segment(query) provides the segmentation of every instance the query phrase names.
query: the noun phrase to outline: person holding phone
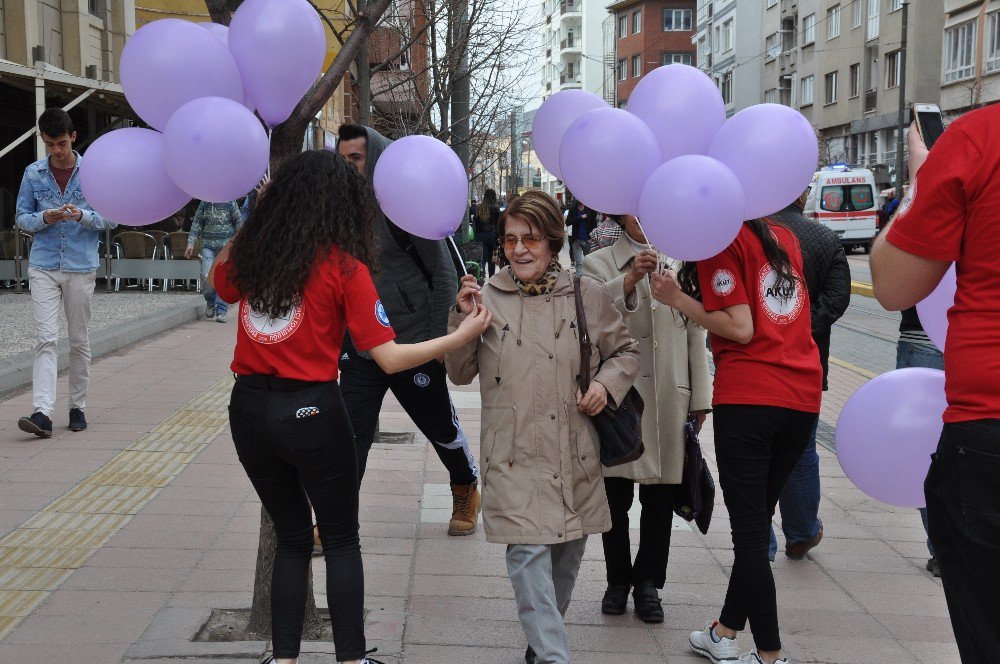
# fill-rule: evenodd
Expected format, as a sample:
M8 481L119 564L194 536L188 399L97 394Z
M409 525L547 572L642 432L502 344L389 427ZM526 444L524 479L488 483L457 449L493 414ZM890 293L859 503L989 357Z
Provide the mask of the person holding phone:
M57 388L57 345L60 309L66 314L70 348L69 361L69 430L82 431L88 427L84 412L89 384L90 359L89 321L99 259L98 246L101 232L117 225L94 211L85 199L80 185L79 170L82 158L72 147L77 137L71 117L63 109L51 108L44 111L37 122L48 156L26 167L16 202L16 223L19 228L34 235L29 256L29 279L38 341L33 369L33 414L19 419L18 425L21 430L39 437L51 437Z

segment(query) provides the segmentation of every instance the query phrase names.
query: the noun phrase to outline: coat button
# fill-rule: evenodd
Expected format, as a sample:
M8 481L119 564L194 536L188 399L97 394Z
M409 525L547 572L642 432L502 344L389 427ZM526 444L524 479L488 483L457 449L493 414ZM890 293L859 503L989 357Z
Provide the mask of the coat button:
M486 457L485 460L488 463L490 461L490 457Z
M581 455L581 460L586 460L588 456L584 455L582 457Z
M557 415L553 414L549 416L551 420L555 420Z
M548 354L549 359L553 359L554 357L554 355L550 353L549 356Z
M560 478L559 477L559 475L557 474L553 474L553 478L556 479Z
M654 349L658 347L658 343L657 340L654 340L653 343L653 347Z
M561 532L557 534L557 537L563 537L563 532L562 534Z

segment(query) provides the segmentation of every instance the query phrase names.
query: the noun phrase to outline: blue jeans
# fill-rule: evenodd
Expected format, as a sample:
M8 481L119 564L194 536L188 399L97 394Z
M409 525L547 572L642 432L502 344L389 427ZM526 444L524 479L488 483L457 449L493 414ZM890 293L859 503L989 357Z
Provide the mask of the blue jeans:
M208 305L214 305L218 315L225 315L228 310L228 304L218 297L216 291L207 283L207 276L217 253L222 249L215 249L207 247L203 245L201 249L201 276L203 291L203 295Z
M779 505L782 518L782 528L786 543L807 541L815 537L822 525L818 515L820 496L819 457L816 446L816 440L819 420L817 418L812 428L807 445L784 485L779 501ZM770 530L769 559L773 562L777 552L777 540L772 523Z
M899 341L897 348L897 359L896 368L921 367L944 370L944 358L942 353L935 347L903 341ZM920 513L925 532L928 532L928 525L926 508L918 508ZM928 538L927 545L930 556L934 558L935 554L930 538Z
M584 241L573 239L570 244L570 251L574 268L577 273L582 274L583 266L583 262L585 254L585 245Z

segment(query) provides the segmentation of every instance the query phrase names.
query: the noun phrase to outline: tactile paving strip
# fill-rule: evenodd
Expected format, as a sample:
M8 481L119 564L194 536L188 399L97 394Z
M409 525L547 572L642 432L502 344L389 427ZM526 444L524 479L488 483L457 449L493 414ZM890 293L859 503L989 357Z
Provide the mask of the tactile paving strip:
M4 638L54 590L78 569L194 459L219 433L228 420L226 411L232 378L220 381L169 416L75 487L57 499L0 540L0 639Z

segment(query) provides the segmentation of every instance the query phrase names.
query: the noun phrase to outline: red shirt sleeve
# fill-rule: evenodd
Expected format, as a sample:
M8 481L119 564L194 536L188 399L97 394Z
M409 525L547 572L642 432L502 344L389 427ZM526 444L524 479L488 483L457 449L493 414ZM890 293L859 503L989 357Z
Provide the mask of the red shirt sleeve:
M240 292L236 289L230 278L231 273L229 261L224 261L216 264L215 268L214 277L215 290L221 299L230 304L238 302L241 298Z
M365 265L353 259L346 259L342 265L345 272L342 280L344 296L346 323L355 347L360 351L365 351L394 339L395 334L391 327L388 317L375 289L370 273Z
M703 303L706 311L717 311L732 306L743 304L750 304L743 280L741 266L738 257L738 239L724 251L716 256L698 263L698 274Z
M935 260L958 261L965 228L969 188L976 176L975 172L982 160L982 155L961 126L953 126L943 133L923 164L901 204L887 236L887 241L908 253Z

